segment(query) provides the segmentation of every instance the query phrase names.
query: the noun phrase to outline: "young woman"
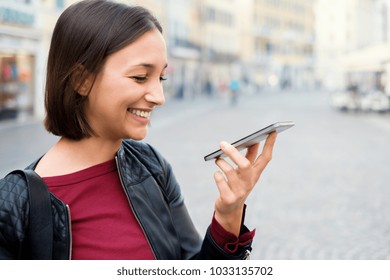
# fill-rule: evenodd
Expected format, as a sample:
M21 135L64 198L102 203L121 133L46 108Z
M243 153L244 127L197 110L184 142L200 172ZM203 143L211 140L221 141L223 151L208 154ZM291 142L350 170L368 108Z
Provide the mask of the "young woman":
M46 117L45 126L48 131L60 137L59 141L41 158L29 166L41 177L49 189L53 216L53 259L245 259L250 251L254 232L247 229L243 224L245 201L271 158L276 134L270 134L259 156L259 145L250 147L245 157L228 143L221 143L221 147L235 166L222 159L215 160L221 171L214 175L219 194L215 202L215 211L212 222L203 239L198 235L188 214L180 190L169 164L153 147L139 141L146 136L150 117L155 107L164 104L163 83L167 66L166 48L160 24L147 10L103 0L77 2L64 11L58 20L53 33L48 60L45 96ZM9 175L0 181L0 225L0 259L17 259L30 257L26 244L29 208L25 182L16 175Z

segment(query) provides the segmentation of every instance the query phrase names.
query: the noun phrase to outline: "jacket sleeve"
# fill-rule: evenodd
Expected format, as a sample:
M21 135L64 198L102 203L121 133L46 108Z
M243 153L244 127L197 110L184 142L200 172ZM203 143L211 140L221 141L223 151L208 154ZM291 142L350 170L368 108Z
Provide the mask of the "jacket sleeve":
M25 230L27 227L27 220L28 197L27 188L21 176L12 174L14 175L9 175L0 180L0 259L5 260L23 259L23 242L25 238Z
M183 259L205 259L228 260L245 259L251 250L251 242L242 247L233 254L227 252L220 247L218 245L213 239L210 230L210 226L207 230L203 240L200 237L190 217L186 207L178 184L172 171L170 164L156 151L151 147L159 161L163 169L164 177L163 188L162 190L168 202L173 219L173 223L180 240L182 256ZM249 230L243 227L243 231L247 231Z

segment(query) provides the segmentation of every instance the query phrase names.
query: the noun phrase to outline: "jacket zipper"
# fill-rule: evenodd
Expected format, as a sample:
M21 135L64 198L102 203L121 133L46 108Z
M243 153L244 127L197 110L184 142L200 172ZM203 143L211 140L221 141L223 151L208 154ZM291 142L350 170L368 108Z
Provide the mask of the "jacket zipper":
M72 258L72 230L71 219L71 215L70 208L68 204L64 205L66 206L68 222L69 226L68 229L69 227L68 233L69 231L69 260L73 259Z
M134 209L129 196L124 185L121 171L120 166L117 155L115 158L115 159L118 172L120 180L121 185L124 191L131 209L133 214L137 221L140 226L141 229L153 254L154 258L157 259L154 249L151 245L150 241L147 234L146 234L145 230L142 225L136 212Z
M67 218L68 226L69 245L69 252L68 250L69 256L69 260L71 260L72 256L72 232L71 215L70 208L68 204L66 204L59 199L53 194L51 194L56 200L64 206L65 206L65 210Z

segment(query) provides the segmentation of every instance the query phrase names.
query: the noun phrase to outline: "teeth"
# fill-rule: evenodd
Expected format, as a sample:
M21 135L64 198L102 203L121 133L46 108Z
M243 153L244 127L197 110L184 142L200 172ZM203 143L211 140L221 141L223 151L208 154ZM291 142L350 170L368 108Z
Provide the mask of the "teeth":
M151 116L151 112L144 111L136 109L129 109L128 111L133 114L139 116L139 117L148 118Z

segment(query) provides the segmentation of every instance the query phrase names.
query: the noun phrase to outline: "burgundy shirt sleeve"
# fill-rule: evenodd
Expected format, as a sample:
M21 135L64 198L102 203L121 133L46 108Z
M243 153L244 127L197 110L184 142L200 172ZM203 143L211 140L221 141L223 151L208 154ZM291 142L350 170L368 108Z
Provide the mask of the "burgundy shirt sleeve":
M252 241L254 237L255 233L255 229L251 231L243 230L243 225L239 237L237 237L232 233L225 230L218 222L214 215L211 223L210 228L211 235L214 240L225 252L230 253L235 253L240 247L244 246Z

